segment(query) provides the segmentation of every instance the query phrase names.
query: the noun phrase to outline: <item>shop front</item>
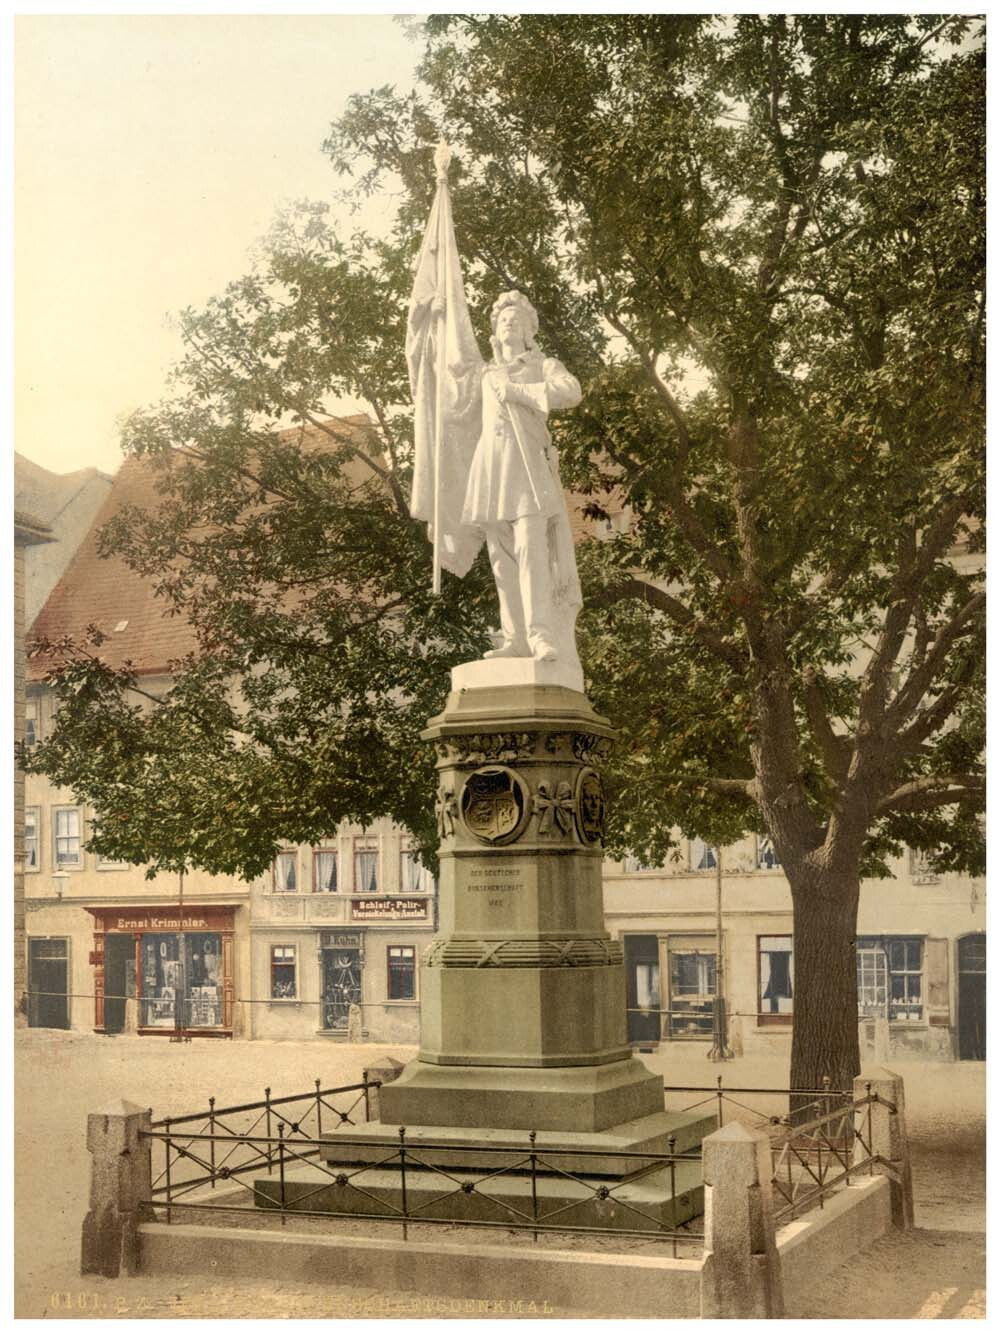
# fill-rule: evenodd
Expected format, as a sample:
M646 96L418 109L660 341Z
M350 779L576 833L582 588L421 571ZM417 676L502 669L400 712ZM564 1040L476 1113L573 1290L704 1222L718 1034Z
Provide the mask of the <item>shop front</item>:
M160 907L147 909L87 908L94 919L94 946L90 959L94 970L95 1030L109 1034L129 1030L145 1035L233 1036L234 907L208 906L180 910Z

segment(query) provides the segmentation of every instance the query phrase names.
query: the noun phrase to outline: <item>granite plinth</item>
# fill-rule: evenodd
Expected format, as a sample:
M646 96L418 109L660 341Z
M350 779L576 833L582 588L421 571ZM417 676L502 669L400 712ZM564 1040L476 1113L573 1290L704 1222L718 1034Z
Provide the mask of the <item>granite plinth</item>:
M715 1129L714 1115L659 1112L597 1133L540 1131L533 1137L521 1130L484 1129L444 1126L407 1126L401 1139L399 1126L377 1121L324 1134L320 1156L326 1163L353 1166L382 1164L395 1155L404 1141L409 1163L435 1168L491 1171L499 1169L528 1170L528 1153L536 1152L538 1172L613 1176L625 1179L645 1174L664 1165L646 1154L682 1154L698 1150L703 1137Z
M544 662L528 657L509 657L476 660L451 668L451 689L457 691L495 687L556 685L583 693L583 675L579 663L559 660Z
M649 1071L633 1056L611 1063L538 1068L432 1064L419 1059L411 1062L397 1080L380 1088L381 1121L395 1125L464 1127L471 1136L480 1128L595 1133L663 1110L663 1078Z

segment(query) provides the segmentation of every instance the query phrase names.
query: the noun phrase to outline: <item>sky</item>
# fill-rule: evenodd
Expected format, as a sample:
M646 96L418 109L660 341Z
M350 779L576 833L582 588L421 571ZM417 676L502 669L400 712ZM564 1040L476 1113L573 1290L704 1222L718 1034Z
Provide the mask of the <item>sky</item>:
M121 461L117 422L124 415L163 396L168 367L179 358L180 340L168 317L188 306L197 307L246 270L253 245L267 230L278 208L293 199L330 199L339 184L321 149L329 124L342 112L348 95L387 83L409 88L421 48L390 15L236 15L31 15L14 19L14 438L17 451L56 473L92 466L114 473Z

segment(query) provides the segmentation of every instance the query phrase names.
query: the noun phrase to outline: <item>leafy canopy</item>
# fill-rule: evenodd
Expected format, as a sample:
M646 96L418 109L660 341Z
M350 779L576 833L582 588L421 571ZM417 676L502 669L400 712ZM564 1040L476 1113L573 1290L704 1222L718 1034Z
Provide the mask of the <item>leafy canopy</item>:
M485 346L488 307L501 289L524 289L540 312L540 342L584 381L584 405L554 422L565 482L586 497L599 534L578 549L586 603L578 633L591 698L622 733L610 770L609 849L657 860L669 851L672 826L720 843L766 827L789 874L809 860L877 874L902 842L937 852L941 866L982 868L984 405L984 62L981 31L966 17L841 14L780 16L513 15L429 17L419 92L404 96L387 87L353 99L325 146L352 199L384 199L387 223L379 236L334 226L325 206L303 205L279 218L252 271L181 322L186 347L169 400L129 419L124 447L163 470L158 513L120 512L103 539L197 626L200 645L157 706L129 691L138 678L101 666L98 652L62 652L60 728L30 760L97 808L96 844L110 854L256 874L283 840L315 841L345 817L365 822L386 813L410 827L432 855L433 758L418 732L443 702L449 666L482 652L496 611L486 562L432 599L426 533L407 516L411 431L403 342L410 273L434 188L431 150L442 132L457 151L450 184L473 315ZM364 403L370 424L331 420L331 405L346 397Z

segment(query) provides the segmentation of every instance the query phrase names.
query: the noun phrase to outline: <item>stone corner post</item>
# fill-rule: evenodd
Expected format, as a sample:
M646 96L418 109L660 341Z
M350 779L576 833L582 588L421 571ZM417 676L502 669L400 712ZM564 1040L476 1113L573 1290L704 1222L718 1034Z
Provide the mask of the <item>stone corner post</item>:
M701 1318L782 1318L783 1296L780 1263L776 1247L772 1189L772 1161L768 1135L735 1122L707 1136L702 1143L705 1192L705 1249L701 1281Z
M879 1099L871 1107L871 1154L879 1159L875 1166L876 1171L887 1176L890 1183L891 1215L893 1226L905 1230L914 1226L913 1186L905 1118L905 1101L904 1082L901 1076L883 1067L867 1068L854 1080L853 1093L856 1101L866 1097L869 1091ZM857 1111L859 1131L867 1138L868 1107Z
M364 1070L364 1081L375 1080L380 1084L384 1084L392 1082L399 1078L405 1066L399 1061L390 1056L385 1056L376 1063ZM381 1120L380 1105L380 1087L370 1088L368 1095L367 1112L367 1121L377 1121Z
M125 1100L118 1100L102 1110L88 1115L87 1146L92 1158L89 1209L83 1223L81 1247L81 1275L97 1274L107 1277L133 1275L139 1271L139 1223L153 1219L152 1209L145 1201L151 1197L151 1140L140 1136L140 1130L150 1130L151 1112Z

